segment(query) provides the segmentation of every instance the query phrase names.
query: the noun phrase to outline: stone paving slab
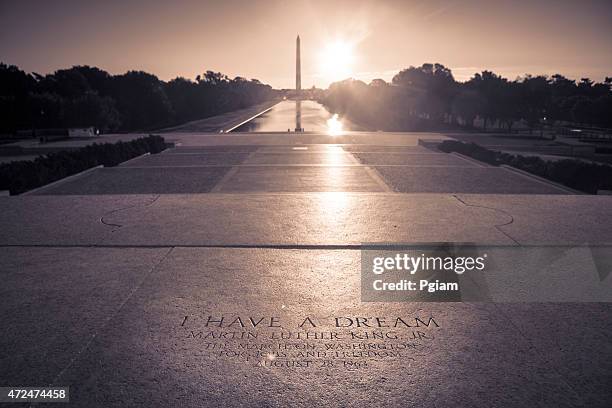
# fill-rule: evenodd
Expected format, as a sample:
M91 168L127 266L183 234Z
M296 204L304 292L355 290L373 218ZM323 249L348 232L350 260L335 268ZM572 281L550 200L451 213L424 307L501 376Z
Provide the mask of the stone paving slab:
M214 406L279 406L346 405L369 408L373 401L385 400L385 406L472 406L476 407L573 406L606 407L612 396L607 385L610 374L610 304L562 304L538 305L471 303L360 303L360 256L358 251L191 248L149 250L148 256L124 247L103 253L98 249L59 249L3 248L3 271L17 271L30 277L53 276L53 286L49 287L10 277L3 289L14 294L0 298L3 309L19 309L19 319L5 314L5 324L12 325L10 340L11 355L4 355L0 382L18 379L25 382L70 385L72 405L93 407L148 406ZM411 345L394 353L356 353L307 356L298 347L307 344L324 351L327 344ZM362 327L336 328L334 318L380 318L389 322L400 316L412 326L386 329ZM313 332L311 339L277 340L275 333ZM226 321L223 328L205 328L208 316ZM365 333L395 333L391 339L364 339ZM314 334L334 332L341 340L317 339ZM235 317L242 317L245 327L226 327ZM307 366L283 366L283 362L311 360ZM203 338L210 334L237 333L239 337ZM296 329L307 317L318 327ZM243 341L240 332L258 336ZM282 343L289 349L268 348ZM40 264L53 264L41 273ZM363 364L346 367L343 361ZM251 326L263 318L261 326ZM351 340L351 332L361 337Z
M226 167L199 167L141 168L115 167L113 168L101 168L69 181L65 183L38 191L34 195L93 195L116 194L160 194L193 193L208 193L230 168Z
M275 167L239 167L235 173L225 180L222 185L217 187L216 191L224 193L231 192L322 192L326 191L363 192L382 192L386 189L370 175L366 169L359 167L289 167L279 166Z
M0 198L0 245L178 245L279 244L326 245L359 244L363 242L472 242L486 244L557 244L612 243L612 197L580 195L481 195L417 194L309 193L305 194L224 194L178 195L30 196Z
M416 145L410 146L403 145L395 146L392 145L388 146L384 146L364 144L348 144L341 147L346 151L354 153L403 153L408 154L412 153L419 154L431 153L432 154L439 154L425 147Z
M351 153L346 153L340 150L325 152L302 152L280 153L265 153L258 151L251 155L243 164L247 165L260 164L285 165L351 165L356 164L356 161Z
M440 166L479 167L474 163L453 155L442 153L437 154L397 153L386 152L384 153L352 153L361 163L371 165L395 165L418 166Z
M503 168L493 167L482 168L476 167L455 167L451 168L437 167L375 167L383 179L397 191L407 193L454 193L509 194L567 194L567 192L550 184L541 182L515 173Z
M508 244L513 245L513 241L494 227L512 220L507 214L480 208L466 206L452 196L330 193L314 194L214 194L191 197L173 195L160 197L154 204L145 208L134 208L116 212L106 217L107 222L123 226L109 235L106 243L127 245L171 243L175 245L235 244L274 245L359 245L365 242L446 242L461 241Z
M583 400L583 406L603 407L612 402L612 392L607 385L612 381L612 359L602 356L612 356L612 342L600 341L610 336L609 329L601 326L601 322L610 322L612 311L612 303L528 303L522 304L518 303L508 307L498 306L497 310L512 323L513 327L520 336L534 339L534 349L543 356L550 371L563 373L564 380Z
M2 334L0 338L0 383L4 386L45 386L54 382L59 374L70 367L73 359L79 358L81 353L88 353L87 346L120 310L122 305L146 278L153 268L169 250L124 248L120 249L98 248L5 248L0 248L0 297Z
M608 196L578 195L552 196L548 195L498 195L492 194L482 195L476 194L470 195L462 194L458 197L468 205L483 208L494 208L498 211L512 216L512 222L499 227L503 231L520 240L521 244L536 244L550 241L554 236L554 242L569 244L603 243L612 244L612 197Z
M164 150L161 154L199 154L222 153L232 154L237 153L249 153L254 151L261 147L252 145L217 146L213 145L211 146L193 146L189 147L183 146L178 146Z
M253 194L245 196L230 194L215 194L190 197L175 195L163 195L151 205L114 212L105 217L107 222L125 226L113 232L109 243L137 245L170 243L177 244L292 244L309 245L360 244L366 242L469 242L485 244L553 244L612 243L612 201L612 197L546 195L514 196L493 196L489 199L480 195L462 195L456 196L438 194L405 194L314 193L310 194ZM498 201L507 197L510 204L497 206Z
M254 245L276 244L283 245L358 245L363 242L410 242L467 241L489 243L513 243L494 226L508 222L510 216L492 210L466 206L450 195L413 195L346 193L310 193L306 194L219 194L185 195L26 196L0 199L0 245L64 245L95 244L118 245L223 245L235 244Z
M331 144L293 144L289 143L285 145L273 145L259 146L257 149L257 153L283 153L287 154L296 153L329 153L333 152L338 154L345 151L341 145Z
M222 153L182 154L160 154L150 155L135 159L120 165L120 167L177 167L196 166L219 165L225 166L236 165L243 163L250 153L245 152L239 153L232 153L224 152Z
M33 195L0 198L0 245L95 245L102 241L113 227L104 223L106 217L117 211L121 211L134 207L145 207L152 204L157 197L153 195L130 195L70 196L40 196Z

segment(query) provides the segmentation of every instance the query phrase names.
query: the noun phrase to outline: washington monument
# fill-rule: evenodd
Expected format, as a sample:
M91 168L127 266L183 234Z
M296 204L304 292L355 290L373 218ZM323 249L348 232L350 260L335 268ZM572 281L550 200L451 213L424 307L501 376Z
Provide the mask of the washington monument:
M301 68L300 45L300 39L299 34L296 39L296 105L295 132L302 132L303 130L301 123Z
M299 99L301 92L301 68L300 47L300 39L299 34L296 39L296 92Z

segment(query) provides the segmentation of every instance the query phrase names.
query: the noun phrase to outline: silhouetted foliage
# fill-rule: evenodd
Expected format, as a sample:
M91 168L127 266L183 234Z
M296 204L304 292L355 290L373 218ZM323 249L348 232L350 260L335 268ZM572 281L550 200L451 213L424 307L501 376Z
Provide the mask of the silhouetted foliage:
M535 156L522 156L491 150L473 143L467 143L450 140L441 143L438 148L445 152L456 152L486 163L497 166L504 164L517 168L586 193L596 194L598 190L612 190L612 166L603 164L591 163L580 160L570 159L565 159L553 161L547 161Z
M256 80L249 80L239 77L231 79L220 73L208 71L193 81L180 77L167 82L159 80L156 76L140 71L132 71L119 75L113 75L94 67L80 66L59 70L50 75L28 74L14 66L0 64L0 133L8 133L20 130L47 128L88 127L93 126L104 132L115 130L125 131L153 129L207 117L260 103L277 96L271 87Z
M164 140L161 136L151 135L147 137L135 139L128 142L123 142L99 144L95 143L76 150L67 150L42 156L33 160L12 162L0 164L0 190L9 190L11 194L18 194L80 172L99 165L110 167L115 166L122 162L146 153L159 153L167 147Z
M548 124L577 124L612 128L612 78L608 78L602 83L595 83L585 77L577 82L557 74L551 77L530 75L511 81L501 77L490 71L475 74L470 80L462 83L455 80L450 69L440 64L424 64L420 67L412 67L403 70L394 76L390 84L378 78L368 85L351 79L331 84L321 101L333 111L346 115L353 121L370 128L385 130L429 130L460 125L473 128L478 117L481 129L490 129L493 125L511 132L516 122L522 122L526 128L535 129Z

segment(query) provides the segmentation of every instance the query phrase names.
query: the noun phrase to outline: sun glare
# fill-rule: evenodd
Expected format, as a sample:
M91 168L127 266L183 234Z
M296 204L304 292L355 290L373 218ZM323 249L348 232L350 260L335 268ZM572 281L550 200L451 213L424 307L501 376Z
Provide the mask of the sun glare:
M321 75L327 80L331 82L337 81L349 78L352 74L352 66L354 61L353 46L347 42L341 41L338 41L327 44L320 54L320 63Z
M333 136L337 136L342 134L343 132L343 125L339 118L338 114L333 114L332 117L327 120L328 135Z

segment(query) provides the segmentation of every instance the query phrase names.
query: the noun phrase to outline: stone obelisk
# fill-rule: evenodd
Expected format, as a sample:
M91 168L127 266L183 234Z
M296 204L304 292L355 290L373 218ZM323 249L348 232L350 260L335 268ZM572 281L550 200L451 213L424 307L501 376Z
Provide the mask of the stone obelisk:
M296 94L298 95L298 99L301 95L301 66L300 45L300 38L298 34L296 41Z
M301 67L300 44L300 39L299 34L296 39L296 109L295 128L295 132L299 132L303 131L301 123Z

